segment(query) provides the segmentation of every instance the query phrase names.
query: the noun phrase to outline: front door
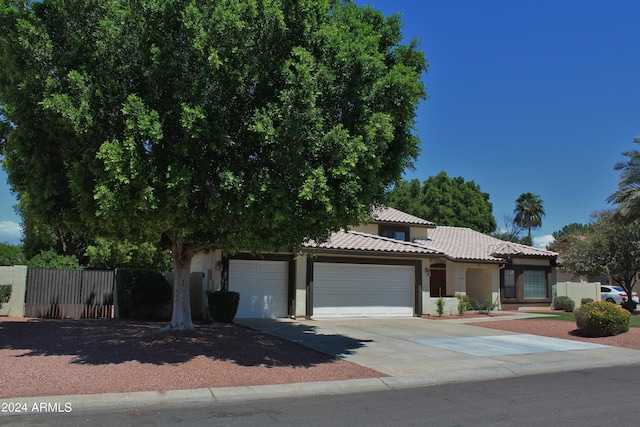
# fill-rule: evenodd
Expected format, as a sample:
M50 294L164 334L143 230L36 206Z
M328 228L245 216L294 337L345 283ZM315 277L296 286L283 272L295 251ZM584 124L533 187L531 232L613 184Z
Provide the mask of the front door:
M430 283L430 297L434 298L435 297L446 296L446 270L431 270Z

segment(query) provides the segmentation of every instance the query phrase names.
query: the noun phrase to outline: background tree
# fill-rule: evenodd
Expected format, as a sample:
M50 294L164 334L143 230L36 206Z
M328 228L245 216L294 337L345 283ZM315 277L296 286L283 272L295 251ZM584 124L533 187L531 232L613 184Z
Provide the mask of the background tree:
M545 214L543 206L543 202L540 197L532 193L528 192L520 195L516 201L516 207L514 211L515 216L514 221L519 225L526 229L527 228L529 244L532 244L531 229L539 227L542 225L542 218Z
M551 233L555 240L560 240L565 237L571 235L584 235L590 226L588 224L572 223L562 227L562 229Z
M492 236L502 240L509 241L522 244L531 245L532 243L530 239L526 237L528 236L520 237L523 231L523 227L516 222L513 215L507 213L503 213L503 227L491 233Z
M22 226L23 230L22 245L25 256L29 259L34 257L44 252L53 251L62 256L73 256L83 265L87 264L86 250L90 243L89 239L64 230L60 228L54 228L47 219L34 218L19 202L17 209L22 218Z
M432 221L428 216L430 214L428 206L424 203L421 183L417 178L409 181L402 179L393 185L392 189L385 194L383 202L386 206L392 207L413 215Z
M451 178L447 176L446 172L442 171L437 175L424 181L422 187L417 179L409 181L401 180L385 197L384 203L391 207L393 207L443 226L467 227L483 233L489 233L494 231L496 227L496 222L492 212L492 205L489 201L489 194L481 191L479 186L472 181L466 181L461 177Z
M6 243L0 243L0 266L5 266L24 265L26 261L26 258L23 253L21 245L13 245Z
M26 264L30 267L62 269L82 270L83 268L76 256L70 255L61 255L53 250L48 250L40 253L31 258Z
M162 271L170 271L172 267L169 252L150 243L135 243L125 239L109 239L101 237L93 237L81 236L55 228L35 218L19 204L18 209L23 219L23 229L22 248L26 259L32 259L42 256L46 259L52 258L52 253L57 254L60 258L73 257L80 266L95 269L113 269L125 267L135 267L156 269Z
M68 233L159 244L171 251L174 273L174 307L170 328L190 329L189 272L193 253L205 249L262 251L298 246L304 239L325 240L331 232L366 220L370 207L416 158L420 140L413 134L416 105L426 94L421 79L428 66L415 41L403 46L400 19L345 0L241 1L232 0L189 2L151 0L140 2L67 0L19 1L4 1L0 16L0 101L6 168L13 191L30 215Z
M566 252L577 239L583 239L589 229L590 225L576 223L572 223L564 226L561 230L553 232L554 241L549 245L547 249L557 252L561 254Z
M588 227L583 237L574 233L570 246L561 247L560 258L564 268L576 275L593 275L606 274L621 286L631 295L637 276L640 271L640 222L636 221L628 222L623 222L611 211L604 211L596 214L594 223ZM631 309L635 308L635 304L630 298L625 306Z
M627 220L631 221L640 219L640 152L636 149L622 153L629 159L625 162L619 162L614 165L614 169L620 171L620 178L617 190L608 197L608 202L617 204L616 213ZM633 142L640 145L640 138L635 138Z

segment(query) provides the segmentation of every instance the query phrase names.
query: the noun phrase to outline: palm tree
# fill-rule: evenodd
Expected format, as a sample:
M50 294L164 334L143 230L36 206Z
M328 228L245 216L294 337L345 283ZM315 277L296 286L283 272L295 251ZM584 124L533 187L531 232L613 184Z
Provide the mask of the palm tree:
M542 218L545 214L543 206L543 202L540 197L532 193L528 192L520 195L516 202L514 222L519 225L528 230L528 239L531 243L531 229L542 226Z
M621 171L617 190L608 197L607 201L618 205L616 211L617 214L630 221L640 218L640 152L636 150L624 152L623 155L630 159L625 162L620 162L614 165L614 169ZM634 143L640 143L640 138L635 138Z

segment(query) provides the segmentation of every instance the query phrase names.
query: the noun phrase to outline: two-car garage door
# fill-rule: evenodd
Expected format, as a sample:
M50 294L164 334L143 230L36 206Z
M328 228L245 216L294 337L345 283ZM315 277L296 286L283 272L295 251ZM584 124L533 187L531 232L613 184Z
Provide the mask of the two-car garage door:
M413 300L415 276L415 267L403 265L353 264L315 262L314 267L313 296L313 317L386 317L413 316Z
M415 266L405 265L358 264L329 262L313 262L313 317L395 317L412 316L414 312ZM289 265L288 261L262 260L249 260L231 259L229 263L229 290L240 292L240 301L236 318L269 318L286 317L288 313L288 299Z

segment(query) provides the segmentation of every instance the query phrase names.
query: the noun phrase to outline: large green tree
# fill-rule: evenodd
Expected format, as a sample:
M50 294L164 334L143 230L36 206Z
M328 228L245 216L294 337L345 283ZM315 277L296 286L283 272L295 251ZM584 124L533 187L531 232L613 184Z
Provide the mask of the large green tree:
M192 329L189 304L189 269L194 252L205 249L263 251L297 246L305 239L325 240L331 231L359 223L367 217L370 206L418 155L419 141L413 132L416 107L426 93L421 78L428 66L415 41L403 45L399 16L385 17L378 11L343 0L209 0L193 1L45 0L38 2L5 0L0 15L0 99L6 171L21 204L35 217L45 219L56 228L86 235L154 242L171 250L174 272L174 306L170 329Z
M627 294L631 295L640 270L640 221L621 221L621 218L610 211L604 211L595 214L595 222L585 229L564 237L564 243L558 247L561 263L566 270L578 275L595 275L606 274L626 290ZM627 308L635 308L634 302L629 298Z
M619 162L614 165L614 169L620 171L620 177L617 190L609 196L608 201L611 203L617 204L616 213L627 220L631 221L640 219L640 151L636 150L631 150L623 153L624 156L628 157L628 160L624 162ZM640 138L635 138L633 142L640 145Z
M514 211L514 219L515 223L528 230L528 241L532 242L531 233L531 229L539 227L542 225L542 219L545 215L542 199L538 195L528 192L520 195L516 201L516 207Z
M443 226L450 226L467 227L483 233L489 233L494 231L496 227L496 221L492 212L492 205L489 201L489 194L481 191L479 186L473 181L465 181L463 177L450 178L443 170L438 175L430 177L421 186L419 180L415 179L410 181L401 180L395 186L385 197L385 204Z

